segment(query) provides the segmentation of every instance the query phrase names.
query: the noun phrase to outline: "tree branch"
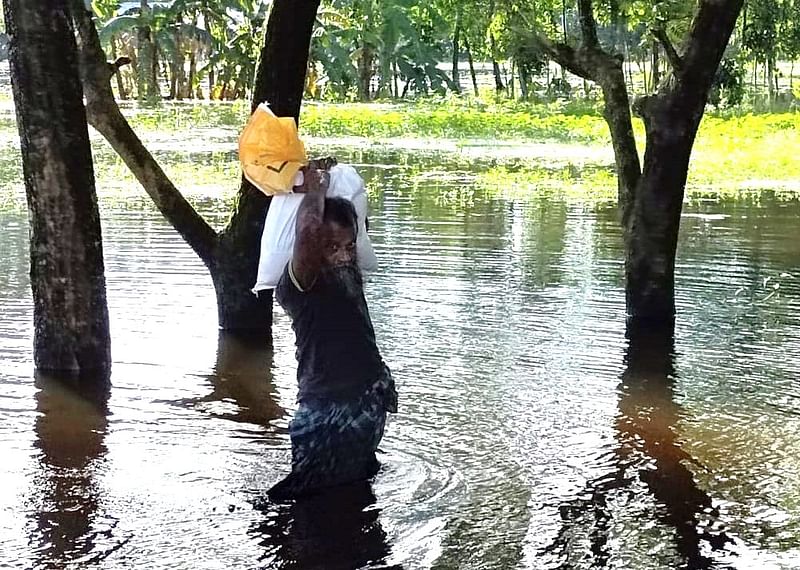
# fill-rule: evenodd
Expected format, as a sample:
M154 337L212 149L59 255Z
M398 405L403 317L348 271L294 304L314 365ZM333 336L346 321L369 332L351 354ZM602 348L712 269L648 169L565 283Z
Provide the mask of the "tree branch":
M599 43L596 24L593 13L593 5L592 0L578 0L578 8L579 18L582 36L582 45L588 48L595 48L599 47Z
M130 61L122 57L112 64L106 61L91 14L85 8L82 0L73 0L72 9L77 35L81 72L88 122L101 133L123 160L161 212L208 267L214 263L214 252L217 242L217 234L186 200L169 179L138 137L122 114L111 90L110 80L119 68Z
M675 75L679 75L682 71L684 66L684 62L671 42L665 29L661 27L655 27L650 30L651 34L655 37L664 50L667 57L674 71Z
M572 47L567 44L554 42L534 31L524 32L534 49L546 55L551 59L575 75L594 81L594 75L581 56L580 51Z

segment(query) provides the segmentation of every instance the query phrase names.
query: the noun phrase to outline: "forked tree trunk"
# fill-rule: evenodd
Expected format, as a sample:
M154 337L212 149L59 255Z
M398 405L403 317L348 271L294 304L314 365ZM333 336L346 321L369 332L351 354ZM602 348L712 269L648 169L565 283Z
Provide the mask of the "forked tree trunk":
M73 0L78 18L88 116L92 124L111 144L140 182L164 216L176 229L209 268L217 296L219 324L222 329L240 334L268 336L271 330L272 303L270 295L255 296L251 291L256 279L261 235L269 201L267 197L243 180L235 209L228 226L218 234L200 217L170 181L127 123L113 98L109 82L115 66L105 64L95 27L81 7L82 0ZM298 118L303 94L311 34L320 0L274 0L267 25L265 43L260 56L252 105L253 110L261 102L268 101L276 115Z
M664 322L675 317L675 264L680 220L691 153L713 81L742 7L744 0L705 0L700 3L685 44L684 53L680 55L669 45L667 54L673 67L674 85L640 102L638 106L644 120L647 138L642 175L636 188L634 205L626 226L626 297L629 316L643 321Z
M34 362L39 370L84 381L106 383L111 365L110 344L100 221L95 192L94 175L74 38L67 1L33 2L26 0L4 0L5 19L10 41L9 55L13 92L17 115L30 224L31 282L34 304Z
M678 231L691 151L714 77L743 5L743 0L700 0L681 55L672 46L665 34L660 37L673 70L673 81L663 83L655 95L642 98L635 105L644 119L647 136L643 170L640 169L633 132L623 58L605 52L599 44L591 0L578 0L582 44L579 48L555 43L536 35L531 38L537 47L576 74L599 83L604 92L604 116L610 128L619 182L619 201L625 240L626 262L626 303L629 318L645 322L670 322L675 316L674 279Z

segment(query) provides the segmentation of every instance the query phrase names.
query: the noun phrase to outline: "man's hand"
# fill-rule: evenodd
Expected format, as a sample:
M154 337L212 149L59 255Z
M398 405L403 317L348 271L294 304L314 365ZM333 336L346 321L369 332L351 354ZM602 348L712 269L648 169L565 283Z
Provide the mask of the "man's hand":
M324 196L328 189L330 178L330 174L327 170L313 169L308 169L304 174L304 182L303 186L306 193L321 192Z
M329 177L328 172L332 167L337 165L336 159L331 157L312 159L307 166L302 167L300 171L303 173L304 181L302 185L293 187L293 193L306 193L312 190L309 184L309 179L314 177L316 172L324 172L329 182ZM325 189L327 192L327 184Z
M334 165L335 167L338 163L335 157L321 157L319 158L311 159L307 167L309 169L330 170Z

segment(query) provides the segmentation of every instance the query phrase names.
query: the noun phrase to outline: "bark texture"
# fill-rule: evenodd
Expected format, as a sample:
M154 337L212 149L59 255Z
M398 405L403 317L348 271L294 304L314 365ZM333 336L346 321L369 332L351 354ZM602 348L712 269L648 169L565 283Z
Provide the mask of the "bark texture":
M19 130L30 225L31 282L34 304L34 359L37 369L60 376L91 378L93 382L107 382L111 365L110 342L100 221L96 198L94 175L74 38L67 1L31 2L24 0L4 0L7 31L10 38L10 69Z
M621 55L611 53L599 44L592 0L578 0L578 12L582 41L578 47L553 42L535 33L530 37L534 46L576 75L598 83L604 93L604 117L610 129L618 178L620 218L625 232L626 302L629 319L663 323L673 320L675 315L674 283L676 251L682 206L691 152L713 80L743 4L743 0L701 0L681 52L674 48L664 28L654 29L653 34L663 48L672 68L671 77L661 82L654 94L636 101L634 106L644 120L647 137L643 166L640 162L632 127L630 104Z
M106 62L91 15L84 10L80 0L73 0L80 47L83 78L89 121L110 143L139 181L161 212L208 267L215 287L220 328L229 332L268 337L271 331L272 303L270 294L254 295L251 290L256 278L260 248L260 240L269 200L246 181L242 180L236 206L227 227L218 233L199 215L169 179L133 131L118 107L110 87L110 80L122 62L110 63ZM264 47L259 61L252 103L252 109L266 100L278 116L291 116L298 119L302 101L310 40L319 0L275 0L271 8Z

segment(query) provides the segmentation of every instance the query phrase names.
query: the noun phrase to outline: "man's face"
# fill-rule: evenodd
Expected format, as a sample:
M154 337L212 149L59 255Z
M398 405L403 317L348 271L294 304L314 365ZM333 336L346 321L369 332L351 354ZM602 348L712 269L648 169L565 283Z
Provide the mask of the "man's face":
M355 264L356 260L356 247L355 234L352 228L342 226L335 222L328 222L323 226L325 227L324 238L324 259L326 265L333 268Z

